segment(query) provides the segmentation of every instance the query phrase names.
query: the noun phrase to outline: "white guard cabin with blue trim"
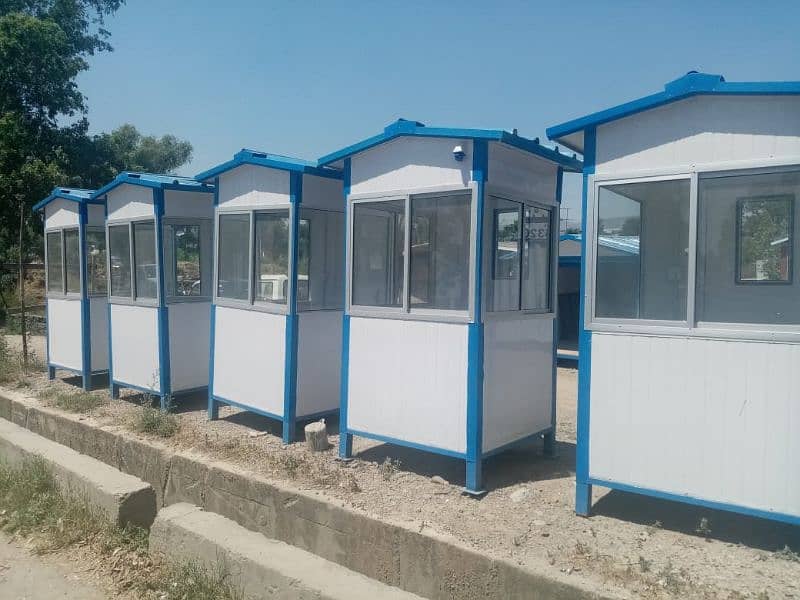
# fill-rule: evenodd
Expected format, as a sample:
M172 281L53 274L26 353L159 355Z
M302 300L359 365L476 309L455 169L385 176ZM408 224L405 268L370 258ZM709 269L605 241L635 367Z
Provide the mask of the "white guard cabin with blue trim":
M340 428L340 456L351 457L353 434L466 460L466 492L482 494L482 459L515 444L544 436L546 451L553 452L555 424L555 326L557 234L562 171L581 171L581 162L512 133L496 130L434 128L402 119L386 127L383 133L320 159L320 163L344 170L348 233Z
M160 397L162 407L166 407L174 395L206 389L208 384L208 354L210 326L213 187L190 178L140 173L123 173L93 194L93 198L104 198L106 202L106 229L108 252L110 383L112 397L118 397L120 387L127 387Z
M666 85L662 92L548 129L548 136L584 155L582 314L580 338L576 512L585 516L590 512L592 484L800 524L800 368L800 272L795 264L800 252L800 82L726 82L722 76L692 72ZM638 252L621 257L601 251L611 238L630 246L633 239Z
M209 419L216 419L221 402L283 421L283 443L293 441L297 421L314 419L338 411L341 353L343 289L344 213L341 171L298 159L243 149L233 159L196 176L198 180L215 182L215 263L210 368Z
M73 188L55 188L49 196L34 206L34 211L43 213L44 225L46 282L47 365L49 378L53 380L57 368L80 374L84 390L91 390L92 375L106 372L108 368L106 273L106 263L103 201L91 199L93 191Z

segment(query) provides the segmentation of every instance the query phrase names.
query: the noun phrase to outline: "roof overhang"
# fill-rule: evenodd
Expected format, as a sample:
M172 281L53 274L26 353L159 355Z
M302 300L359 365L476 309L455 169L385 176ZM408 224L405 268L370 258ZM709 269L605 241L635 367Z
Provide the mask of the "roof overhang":
M32 211L37 212L42 210L50 203L56 200L61 199L78 203L84 203L99 204L103 202L92 199L93 190L74 188L57 187L52 190L51 194L33 206Z
M213 185L206 184L193 178L175 176L144 173L122 172L116 178L96 191L92 195L93 199L100 198L121 185L127 184L155 189L187 191L209 193L213 193L214 189Z
M243 149L234 155L232 160L222 163L197 175L195 179L199 181L209 181L221 174L243 165L252 165L319 176L334 179L342 179L341 170L326 166L319 166L314 163L297 158L261 152L255 150Z
M727 82L723 76L696 72L690 72L683 76L666 84L663 91L548 128L546 132L549 139L553 140L583 155L585 146L584 133L587 129L691 97L701 95L800 95L800 81L774 82Z

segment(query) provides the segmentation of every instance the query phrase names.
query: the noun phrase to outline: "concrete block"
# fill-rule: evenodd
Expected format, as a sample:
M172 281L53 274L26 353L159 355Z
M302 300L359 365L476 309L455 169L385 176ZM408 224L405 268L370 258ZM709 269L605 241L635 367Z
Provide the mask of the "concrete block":
M111 522L121 526L129 523L149 528L156 514L156 495L150 485L134 477L123 473L104 463L49 440L9 422L0 421L0 457L10 466L17 466L30 459L41 458L51 467L61 489L66 493L86 500L88 504Z
M150 548L152 553L181 561L192 560L213 569L221 560L230 572L234 582L241 586L245 594L284 600L375 600L412 600L420 597L368 578L306 551L248 530L226 518L185 503L180 503L163 509L158 515L151 531Z

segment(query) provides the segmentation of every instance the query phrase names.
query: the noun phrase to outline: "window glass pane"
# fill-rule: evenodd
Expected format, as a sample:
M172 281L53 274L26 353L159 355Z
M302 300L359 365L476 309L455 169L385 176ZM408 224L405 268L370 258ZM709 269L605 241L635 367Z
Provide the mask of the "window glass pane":
M398 307L403 305L404 270L405 202L401 200L353 204L353 228L352 301L354 305L390 307Z
M681 321L686 320L688 279L689 205L690 184L688 179L679 180L635 183L600 187L598 197L598 218L596 254L596 286L595 309L596 317Z
M157 270L155 246L154 222L140 222L133 224L135 273L135 284L136 298L157 298Z
M131 273L129 228L127 224L126 225L108 226L110 263L111 277L111 295L116 296L129 297L131 294Z
M78 229L64 230L64 248L66 283L66 289L68 293L81 293L80 272L80 247Z
M470 216L471 197L468 193L433 197L413 197L411 203L410 306L417 307L457 310L466 310L468 306L471 215Z
M197 297L205 293L201 278L201 226L196 224L192 225L184 224L167 224L165 228L165 249L166 283L169 297Z
M298 310L341 309L343 301L343 261L344 239L344 217L342 213L310 209L302 209L301 214L300 229L298 299Z
M551 245L552 241L551 210L537 207L525 207L522 252L522 284L521 301L522 309L548 311L551 303Z
M520 309L520 247L521 225L521 204L490 196L488 204L491 211L492 252L491 257L492 272L491 285L489 292L488 311L515 311Z
M288 294L289 226L289 210L256 213L255 218L255 300L272 303L286 304ZM305 277L307 283L308 277L307 272L308 256L306 251L306 272Z
M86 235L87 241L87 272L88 294L105 294L107 290L106 261L106 243L105 232L101 229L87 229Z
M249 214L222 214L219 218L218 274L217 293L218 297L241 300L248 300L250 218Z
M62 260L62 245L60 232L51 232L47 234L47 275L48 291L59 293L63 293Z
M699 185L697 320L702 322L800 325L800 286L793 275L794 257L798 251L797 200L800 195L800 171L700 178Z

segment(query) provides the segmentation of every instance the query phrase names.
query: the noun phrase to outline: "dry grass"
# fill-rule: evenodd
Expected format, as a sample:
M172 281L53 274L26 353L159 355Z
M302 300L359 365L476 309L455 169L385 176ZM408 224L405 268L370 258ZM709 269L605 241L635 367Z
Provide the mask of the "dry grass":
M165 410L152 405L153 397L147 396L142 402L130 425L133 431L162 438L172 438L178 431L180 426L180 422L177 416L171 412L171 407L169 402Z
M107 392L63 391L54 385L39 392L38 397L50 406L56 407L71 413L88 414L100 407L107 405L109 400Z

